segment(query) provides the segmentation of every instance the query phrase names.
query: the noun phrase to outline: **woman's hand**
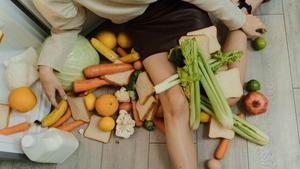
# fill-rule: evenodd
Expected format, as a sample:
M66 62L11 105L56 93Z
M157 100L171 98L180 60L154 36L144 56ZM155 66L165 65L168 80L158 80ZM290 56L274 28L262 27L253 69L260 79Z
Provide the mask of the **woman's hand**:
M252 15L246 15L246 21L245 23L241 28L245 34L246 33L248 36L252 37L256 37L261 36L261 34L267 31L266 25L257 17Z
M39 65L39 75L43 90L49 99L53 106L57 107L57 104L58 106L55 96L57 90L61 97L61 98L66 99L66 94L61 84L58 79L54 73L52 68L48 66L41 65L40 67Z

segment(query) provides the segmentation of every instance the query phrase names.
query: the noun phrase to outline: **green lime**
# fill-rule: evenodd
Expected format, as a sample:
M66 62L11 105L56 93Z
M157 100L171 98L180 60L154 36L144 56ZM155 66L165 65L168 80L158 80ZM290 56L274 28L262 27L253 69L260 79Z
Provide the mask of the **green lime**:
M254 79L253 79L249 81L248 80L246 87L247 91L256 91L260 90L260 85L259 81L258 81Z
M260 37L256 38L253 42L253 48L256 50L261 50L265 48L267 44L266 40L262 37Z

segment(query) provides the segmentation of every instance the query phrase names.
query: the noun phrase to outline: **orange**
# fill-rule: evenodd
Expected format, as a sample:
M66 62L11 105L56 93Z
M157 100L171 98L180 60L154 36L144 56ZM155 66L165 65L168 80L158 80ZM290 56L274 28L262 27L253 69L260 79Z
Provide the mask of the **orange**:
M100 119L98 123L98 125L99 129L105 132L109 132L113 130L115 126L115 122L113 118L111 117L104 117Z
M99 32L96 36L96 40L97 39L102 42L105 46L111 49L115 48L117 44L117 40L116 36L113 32L107 31L103 31Z
M100 115L103 116L107 117L108 116L112 116L118 109L119 104L117 99L114 95L110 94L102 94L101 96L97 98L95 105L96 112Z
M31 89L27 87L19 87L21 88L16 88L11 91L8 97L9 106L14 110L18 112L24 113L29 111L35 107L37 101L35 95Z
M124 49L128 48L132 46L132 44L131 40L127 34L123 32L119 33L119 34L117 38L117 41L120 47L124 48Z

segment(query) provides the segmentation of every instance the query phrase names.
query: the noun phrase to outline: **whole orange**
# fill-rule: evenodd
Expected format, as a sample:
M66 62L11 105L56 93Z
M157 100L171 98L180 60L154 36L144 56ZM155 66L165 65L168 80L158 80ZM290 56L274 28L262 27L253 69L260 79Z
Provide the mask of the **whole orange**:
M24 113L29 111L35 107L37 101L34 92L28 87L19 87L21 88L16 88L11 91L8 97L8 102L10 107L14 110L18 112Z
M100 115L105 117L112 116L118 109L119 104L117 99L114 95L110 94L103 94L97 98L95 105L96 112Z

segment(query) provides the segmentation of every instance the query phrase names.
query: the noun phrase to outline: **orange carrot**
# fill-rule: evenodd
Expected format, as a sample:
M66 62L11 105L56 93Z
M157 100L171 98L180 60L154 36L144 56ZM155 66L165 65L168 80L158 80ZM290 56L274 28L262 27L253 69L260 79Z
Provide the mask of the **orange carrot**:
M220 141L218 146L216 150L214 156L215 154L215 158L219 160L223 159L224 156L226 152L230 142L230 140L225 138L222 138ZM245 115L242 113L241 112L238 116L241 118L245 118Z
M155 127L157 127L161 132L161 133L165 135L165 129L164 120L162 119L154 118L153 123L154 121Z
M245 119L245 114L244 113L240 113L238 116L243 119Z
M141 70L143 67L142 63L139 59L138 61L135 61L133 65L135 70Z
M219 160L221 160L224 156L228 147L228 146L230 142L230 140L225 138L222 138L220 141L220 142L215 152L215 158Z
M117 49L117 54L118 54L122 57L128 55L128 54L123 48L119 47Z
M139 115L136 108L136 101L132 100L131 102L132 106L132 111L135 122L136 127L140 127L144 124L143 123L140 119Z
M72 122L65 125L59 127L58 129L69 132L78 127L84 124L85 124L85 122L81 120L76 120Z
M0 130L0 135L7 135L14 134L16 133L25 131L29 129L32 125L30 122L23 122L18 124L17 124L13 126L5 128Z
M50 127L58 128L60 126L64 123L71 118L72 114L71 110L69 108L66 113L57 121L52 125Z
M82 80L78 80L73 82L73 91L76 93L83 92L100 87L108 85L110 85L112 84L107 81L102 79L96 78L92 78L94 79Z
M130 112L132 108L132 104L128 102L124 103L126 102L122 103L119 105L119 110L124 110L128 112Z
M131 64L121 63L117 63L119 64L103 64L95 65L88 67L83 70L83 72L86 78L91 78L98 77L103 75L112 74L120 72L123 72L134 68L133 67Z

